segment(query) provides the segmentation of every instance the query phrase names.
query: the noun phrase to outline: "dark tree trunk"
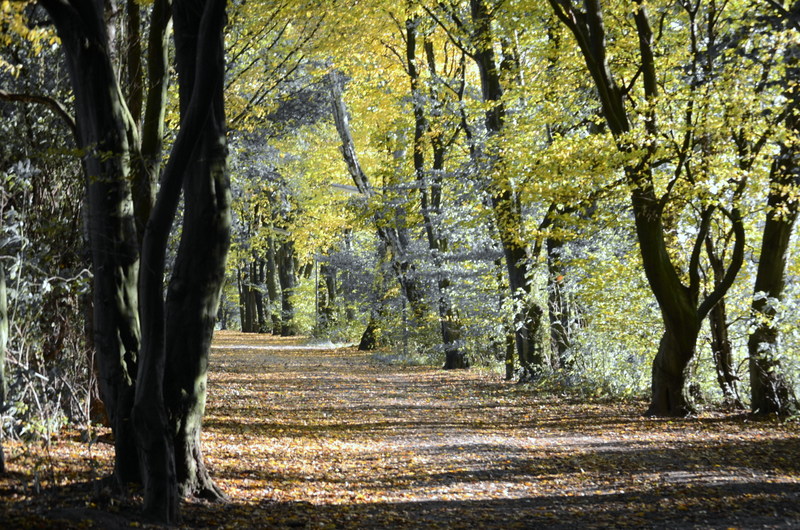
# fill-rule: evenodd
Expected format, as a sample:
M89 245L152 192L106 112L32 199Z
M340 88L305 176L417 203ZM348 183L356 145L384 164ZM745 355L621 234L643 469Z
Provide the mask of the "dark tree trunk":
M416 177L420 190L420 206L429 247L437 273L437 303L442 341L445 353L444 369L460 369L469 367L469 360L461 347L462 329L460 318L450 302L448 291L451 283L444 269L442 253L447 251L448 242L442 235L437 225L437 220L441 213L441 199L442 175L446 150L440 133L434 133L430 141L433 154L429 185L425 167L425 147L424 137L431 129L425 114L424 97L420 85L420 75L417 66L417 31L421 18L415 17L406 21L406 61L414 110L415 126L412 158ZM435 73L435 65L432 51L430 47L427 55L429 71ZM432 92L431 99L436 100L436 94Z
M279 304L279 283L277 277L276 255L274 238L270 235L268 239L266 266L266 286L269 299L269 310L271 325L270 332L275 335L280 334L282 326Z
M359 351L371 351L377 349L380 345L380 335L379 326L376 319L370 318L370 319L361 337L358 348Z
M337 298L336 273L336 269L327 264L321 264L319 270L324 289L323 294L320 298L320 305L319 309L320 315L320 329L328 329L334 325L336 321L336 302Z
M100 376L100 391L111 421L115 442L115 475L121 484L139 481L139 465L131 419L140 335L136 287L139 255L130 183L131 176L128 135L132 127L116 79L109 54L109 46L101 2L86 2L73 6L53 0L42 0L42 4L53 19L64 50L74 96L79 147L84 153L83 164L87 182L88 227L92 249L94 316L94 339Z
M785 283L786 265L791 237L800 207L795 194L800 187L800 155L796 142L784 141L780 147L778 155L771 168L767 216L762 238L761 251L755 283L752 310L755 328L748 339L749 366L751 389L751 410L760 414L790 414L800 409L800 404L783 372L778 359L777 345L778 331L774 323L776 309L769 299L781 301ZM788 108L793 110L787 114L785 124L789 138L796 138L800 131L800 114L797 110L800 103L800 44L795 40L784 55L785 59L784 89ZM786 18L785 23L793 22L796 27L800 14L800 2L793 1L789 12L781 12L781 19Z
M717 374L717 379L719 386L723 393L724 403L728 406L743 408L739 396L737 386L738 379L734 371L732 347L729 338L726 305L726 301L724 297L709 311L709 319L711 338L711 348ZM725 272L723 260L717 255L713 239L709 235L705 241L707 253L714 277L714 284L718 285L723 280Z
M4 268L2 261L0 261L0 410L4 410L6 395L6 388L7 384L5 375L6 351L8 335L7 295ZM3 436L0 432L0 474L5 473L5 463L4 452L2 442Z
M505 336L505 355L504 357L505 373L504 379L508 381L512 380L516 371L515 364L515 354L516 352L515 337L513 333L507 333Z
M139 245L141 246L146 224L154 203L163 150L164 120L169 81L168 60L168 36L169 22L172 15L171 0L156 0L153 5L148 38L147 57L147 75L148 87L143 121L141 119L144 100L143 83L141 77L142 70L140 32L128 34L128 74L133 84L129 91L128 98L135 127L129 131L129 140L134 146L131 157L132 173L132 193ZM127 9L135 18L139 17L140 8L134 0L127 0ZM135 31L141 24L135 20L128 31ZM141 120L140 134L134 134Z
M499 154L477 150L476 155L480 164L490 175L490 193L493 212L506 262L509 289L518 309L515 315L515 340L518 356L526 378L536 377L544 365L545 359L536 343L543 310L530 300L531 290L529 282L529 264L524 241L520 236L523 224L521 202L513 192L513 185L505 171ZM499 65L494 50L494 35L492 29L492 12L484 0L470 0L471 17L474 27L475 47L473 58L478 66L483 101L491 106L485 113L485 126L489 136L497 136L504 130L505 110Z
M781 370L777 354L778 332L773 320L777 314L772 300L781 300L785 282L786 265L792 230L798 214L797 200L791 200L786 190L791 187L800 188L800 178L798 174L797 152L785 147L781 149L781 157L774 162L771 172L771 185L769 194L767 218L762 236L761 251L756 277L752 307L754 319L754 329L748 340L750 383L751 387L751 411L761 414L787 414L798 408L797 399L792 394L790 385Z
M709 320L711 335L711 346L717 374L717 380L724 397L724 403L728 406L741 408L742 404L739 398L737 386L738 378L734 372L732 347L729 338L726 305L724 298L709 312Z
M256 287L254 291L255 301L257 329L255 331L262 333L266 333L266 320L265 313L263 289L265 278L265 267L264 260L254 260L252 267L253 274L256 279Z
M567 353L571 343L570 336L570 306L564 280L565 272L561 254L563 247L563 241L549 236L546 241L548 270L548 309L550 329L550 341L552 353L551 365L555 368L566 368L569 363Z
M674 329L668 326L659 343L659 348L652 367L652 392L651 403L646 415L669 416L684 416L691 412L692 408L686 394L685 384L688 364L694 354L697 337L699 331L699 327Z
M224 495L211 480L202 456L200 440L201 424L206 402L208 361L215 320L225 276L225 266L230 240L230 196L226 157L227 151L223 90L224 60L223 28L225 16L225 0L206 0L204 8L194 1L185 0L174 2L176 53L184 113L189 114L198 92L205 92L203 99L207 101L207 114L188 166L182 174L185 209L180 244L169 287L166 306L166 315L169 325L166 338L167 352L166 363L165 396L175 454L175 471L180 495L215 500L224 499ZM218 17L215 23L206 17Z
M176 59L180 79L181 127L162 177L159 194L147 225L142 254L143 264L140 287L144 336L134 409L144 480L145 512L161 521L174 522L177 518L179 495L177 469L180 473L181 493L204 471L199 453L199 425L205 398L205 375L211 333L222 281L219 271L224 265L228 231L224 133L220 134L224 121L221 96L224 67L222 37L225 9L225 0L210 0L203 6L187 0L174 4ZM164 308L163 285L166 247L182 188L185 192L184 226L169 292L169 309ZM204 259L188 268L187 261L200 254ZM165 328L166 317L170 319L169 336ZM187 478L186 465L194 465Z
M294 245L292 241L285 241L280 246L277 253L278 263L278 274L281 290L281 328L280 332L281 336L293 336L297 333L294 324L294 306L291 298L295 285L296 280L295 276Z

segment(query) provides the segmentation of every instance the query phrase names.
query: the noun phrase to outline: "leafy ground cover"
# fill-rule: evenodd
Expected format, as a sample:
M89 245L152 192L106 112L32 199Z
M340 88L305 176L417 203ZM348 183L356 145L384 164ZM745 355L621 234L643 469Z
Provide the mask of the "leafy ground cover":
M800 528L800 425L738 416L706 413L686 420L650 419L640 417L644 404L584 403L556 396L538 396L521 386L478 371L444 371L430 368L389 366L355 350L300 346L297 340L224 332L216 336L203 446L213 475L230 497L229 504L186 503L182 511L184 528L357 528L424 527L430 528L607 527ZM99 479L111 470L109 434L71 430L57 436L49 445L6 443L9 473L0 479L0 528L151 526L136 517L136 497L119 497Z

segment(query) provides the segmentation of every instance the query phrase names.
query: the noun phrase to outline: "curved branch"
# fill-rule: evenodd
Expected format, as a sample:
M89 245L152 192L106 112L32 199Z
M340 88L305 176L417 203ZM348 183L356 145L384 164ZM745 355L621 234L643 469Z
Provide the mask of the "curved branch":
M689 280L690 278L689 291L691 296L695 297L699 294L700 280L700 258L704 242L709 230L714 207L713 206L705 209L701 214L701 221L699 230L694 244L689 263Z
M733 255L732 253L731 262L722 280L706 298L701 304L698 309L698 318L701 322L710 311L724 296L733 283L743 263L744 258L745 236L745 231L743 221L739 209L735 208L730 211L720 207L720 209L730 220L732 224L732 229L735 237Z
M61 118L70 130L78 146L78 135L77 126L74 117L70 114L62 103L55 99L48 96L29 94L10 93L4 90L0 89L0 100L16 102L40 104L50 108L57 116Z

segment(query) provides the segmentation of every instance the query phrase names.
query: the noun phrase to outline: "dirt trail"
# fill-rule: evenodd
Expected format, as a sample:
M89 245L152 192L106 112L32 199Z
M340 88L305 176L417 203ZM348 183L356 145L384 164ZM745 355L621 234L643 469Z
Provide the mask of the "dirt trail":
M298 340L225 332L217 335L212 353L203 446L213 477L230 497L230 504L184 503L182 528L639 528L800 528L800 424L750 420L743 416L706 415L682 420L651 420L639 416L645 405L586 403L555 396L538 396L522 386L501 381L497 375L474 370L447 372L433 368L396 367L377 362L371 355L349 349L298 346ZM65 434L48 446L8 444L10 474L0 478L0 528L119 528L148 525L138 520L139 501L117 497L85 481L109 473L113 455L107 436L89 445L79 433Z
M255 526L330 527L582 527L623 526L800 527L800 438L797 425L781 426L716 416L684 420L649 420L638 416L642 406L587 404L534 396L523 388L486 373L389 366L371 361L370 355L352 350L293 348L292 342L238 334L219 334L212 356L211 397L205 423L207 457L216 479L231 496L232 505L198 510L196 524L243 524Z

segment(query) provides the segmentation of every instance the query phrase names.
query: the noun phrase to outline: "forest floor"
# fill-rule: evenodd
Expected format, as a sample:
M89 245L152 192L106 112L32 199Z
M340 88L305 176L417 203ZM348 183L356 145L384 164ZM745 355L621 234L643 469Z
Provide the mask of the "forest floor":
M611 527L682 528L800 528L800 424L708 412L688 419L643 419L643 403L599 403L533 393L524 386L500 380L497 375L475 370L455 371L388 365L361 351L300 346L296 340L227 332L218 334L212 354L208 405L204 428L204 452L214 478L231 499L222 505L189 500L182 506L182 528L598 528ZM0 528L96 528L152 527L137 518L137 499L115 497L95 479L111 472L111 449L106 432L94 443L86 443L86 434L72 429L53 439L49 445L5 441L9 473L0 479Z

